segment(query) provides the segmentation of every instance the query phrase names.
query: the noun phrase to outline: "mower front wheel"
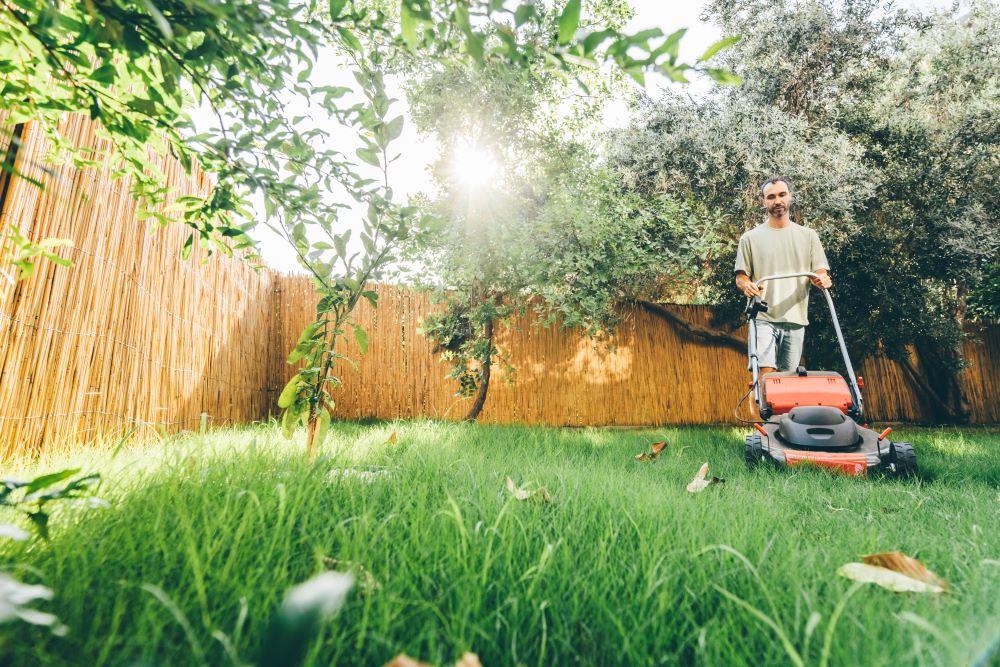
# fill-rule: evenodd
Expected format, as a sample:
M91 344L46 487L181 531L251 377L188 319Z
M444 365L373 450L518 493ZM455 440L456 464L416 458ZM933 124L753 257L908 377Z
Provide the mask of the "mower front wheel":
M754 433L746 436L745 453L745 459L748 467L752 468L766 461L768 457L763 445L763 440L761 434Z
M905 442L892 442L890 451L891 463L894 464L894 470L890 468L893 476L901 478L915 477L918 471L915 451L911 443Z

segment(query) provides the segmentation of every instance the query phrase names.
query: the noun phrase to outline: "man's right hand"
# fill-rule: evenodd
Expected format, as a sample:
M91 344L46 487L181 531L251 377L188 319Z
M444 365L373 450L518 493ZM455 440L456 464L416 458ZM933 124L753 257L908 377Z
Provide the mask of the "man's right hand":
M736 279L737 288L748 298L762 295L762 290L745 274L739 274Z

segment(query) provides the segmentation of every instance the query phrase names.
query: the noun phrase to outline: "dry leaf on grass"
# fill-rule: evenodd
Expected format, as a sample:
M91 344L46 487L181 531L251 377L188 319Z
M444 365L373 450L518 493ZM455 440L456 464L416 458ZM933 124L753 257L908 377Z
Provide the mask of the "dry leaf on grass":
M410 657L405 654L399 654L383 667L433 667L427 663L421 662ZM471 652L467 652L455 663L455 667L482 667L481 663L477 655Z
M872 583L896 592L941 593L948 589L948 584L928 569L920 562L900 552L886 552L862 556L863 563L849 563L840 567L836 572L840 575L859 582Z
M399 654L383 667L432 667L431 665L416 660L404 654Z
M455 667L483 667L477 655L470 652L466 652L459 661L455 662Z
M943 589L947 589L949 584L929 570L919 561L900 552L884 552L862 556L862 561L866 564L885 568L931 585L937 586Z
M726 480L714 476L710 479L706 479L709 469L709 465L707 462L702 465L694 479L686 487L687 491L693 493L701 492L709 486L715 484L722 483Z
M396 444L398 440L397 432L393 431L390 436L389 436L385 442L385 444Z
M664 441L652 443L650 452L642 452L636 455L635 459L640 461L647 462L655 460L665 448L668 444Z
M516 485L510 476L506 476L506 487L511 494L518 500L534 500L540 502L548 503L552 501L552 497L544 486L538 488L533 491L529 491Z

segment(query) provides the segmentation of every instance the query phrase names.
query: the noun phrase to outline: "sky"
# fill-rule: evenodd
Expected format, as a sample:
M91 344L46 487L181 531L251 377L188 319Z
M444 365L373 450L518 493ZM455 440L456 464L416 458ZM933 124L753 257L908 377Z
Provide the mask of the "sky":
M699 16L707 0L689 0L685 2L666 2L662 0L630 0L636 15L625 28L625 32L634 33L647 28L661 28L666 35L680 28L688 28L680 44L679 54L681 62L693 63L712 44L724 37L718 28L701 20ZM437 153L436 143L431 139L419 136L411 123L407 122L396 146L402 157L392 165L390 175L394 191L405 199L406 195L429 191L433 186L427 169ZM284 272L302 273L293 252L284 240L259 225L252 235L257 239L263 260L272 268ZM629 105L625 99L610 103L603 120L604 125L610 128L626 126L630 118ZM950 7L952 0L904 0L896 5L921 9ZM680 85L669 82L664 76L647 76L646 91L654 97L665 88ZM331 85L353 85L349 72L327 68L324 73ZM694 95L705 91L713 84L701 77L685 87ZM396 107L405 114L405 97L400 89L387 81L388 92L402 101ZM344 136L348 131L342 130L339 140L350 139Z

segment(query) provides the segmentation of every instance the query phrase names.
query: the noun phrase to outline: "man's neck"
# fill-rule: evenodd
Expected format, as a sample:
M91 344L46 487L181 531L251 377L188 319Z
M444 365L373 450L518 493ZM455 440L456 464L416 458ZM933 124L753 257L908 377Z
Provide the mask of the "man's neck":
M767 218L766 224L773 228L780 229L785 227L790 224L790 219L787 214L779 218L777 218L770 216Z

